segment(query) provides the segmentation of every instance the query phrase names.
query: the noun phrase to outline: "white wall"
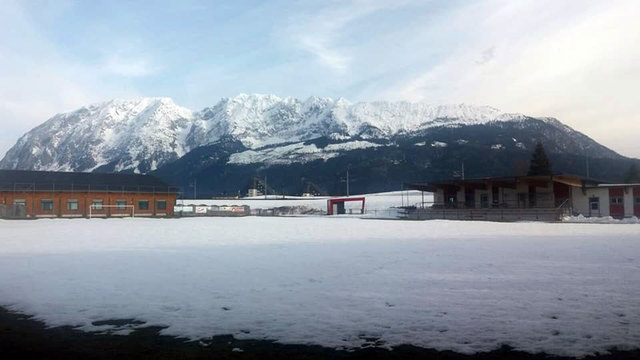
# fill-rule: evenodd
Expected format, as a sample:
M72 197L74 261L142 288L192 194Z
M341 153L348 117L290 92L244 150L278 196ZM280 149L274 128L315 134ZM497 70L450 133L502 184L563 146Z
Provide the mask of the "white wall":
M600 202L600 216L609 216L609 188L590 188L586 189L586 193L583 193L582 188L578 187L572 187L572 195L573 211L584 216L590 216L589 203L589 198L594 197L598 197ZM597 216L595 213L593 216Z
M624 198L623 202L625 211L625 217L630 217L634 216L634 203L633 188L631 187L625 187Z
M434 193L434 203L437 204L443 204L445 200L444 197L444 190L442 189L437 189Z
M582 214L584 216L589 216L589 212L588 195L584 194L581 187L571 186L571 192L573 211L578 214Z

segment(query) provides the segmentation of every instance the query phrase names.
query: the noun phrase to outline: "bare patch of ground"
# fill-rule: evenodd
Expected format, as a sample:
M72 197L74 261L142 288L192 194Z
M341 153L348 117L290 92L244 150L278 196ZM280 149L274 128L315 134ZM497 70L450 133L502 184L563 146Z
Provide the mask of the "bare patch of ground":
M239 340L231 336L217 336L201 341L191 341L158 334L162 328L152 326L134 329L129 335L100 334L83 332L68 326L51 328L46 328L44 324L26 315L14 313L0 307L0 347L3 359L23 359L28 358L51 359L229 359L401 359L476 360L513 359L531 360L572 359L541 354L532 354L516 351L506 346L494 351L470 355L466 355L448 351L439 351L406 345L397 347L391 351L374 347L349 352L318 346L296 345L286 345L264 340ZM640 359L640 350L630 351L613 351L609 354L586 357L585 360L629 360ZM103 322L106 324L125 325L130 322L140 323L133 319L116 319Z

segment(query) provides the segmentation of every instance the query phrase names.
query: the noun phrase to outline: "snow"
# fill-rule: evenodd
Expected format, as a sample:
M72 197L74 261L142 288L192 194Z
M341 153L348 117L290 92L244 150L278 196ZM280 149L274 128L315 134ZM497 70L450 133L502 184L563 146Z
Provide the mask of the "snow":
M54 116L22 137L2 161L11 164L6 168L28 168L36 170L63 171L91 171L116 160L115 169L141 171L137 165L148 158L166 161L165 154L172 154L177 157L185 154L188 149L183 146L185 134L189 130L193 117L192 111L177 105L169 98L138 98L127 100L117 99L84 107L75 111ZM10 159L18 157L19 161ZM145 172L152 169L141 169Z
M340 152L381 146L381 145L365 141L350 141L350 142L330 144L323 148L317 148L315 144L305 145L303 142L276 147L272 147L258 150L248 150L238 153L234 153L229 157L228 164L241 164L262 163L272 165L277 164L304 163L316 160L326 160L340 155Z
M149 325L167 326L163 334L199 339L218 334L232 334L239 338L271 339L286 343L316 344L347 349L367 344L367 337L379 338L384 347L404 344L469 353L494 349L506 343L522 351L580 356L616 347L620 349L637 348L640 343L640 226L628 224L500 223L481 222L368 220L325 216L296 218L247 217L243 218L126 219L0 221L0 305L30 314L52 326L72 325L88 331L107 331L109 325L91 325L98 320L135 318ZM131 327L111 330L126 333Z
M357 138L388 139L397 134L408 134L438 126L455 127L505 121L522 121L528 118L520 114L505 114L493 107L462 104L436 105L425 103L393 102L382 101L353 104L343 99L311 97L303 101L292 97L282 98L273 95L241 94L234 97L221 99L217 104L197 112L178 106L170 98L141 98L126 100L118 99L88 106L72 112L56 115L24 135L0 162L0 168L30 168L36 170L59 170L90 171L107 164L113 164L116 169L144 172L150 171L182 156L197 147L214 143L224 137L230 137L240 141L251 151L235 157L232 163L245 164L269 156L267 163L304 162L338 156L337 152L381 146L367 141L348 141ZM290 151L288 145L322 137L343 140L345 145L328 145L329 149L316 153L313 148L305 146ZM272 151L260 150L271 145ZM273 149L274 145L286 148L279 150ZM565 126L556 121L558 126Z
M260 150L249 150L233 154L229 157L228 164L248 164L255 163L278 164L290 164L294 159L300 162L306 162L321 159L325 160L338 154L324 153L313 144L309 145L302 143L297 143L288 145Z
M323 150L328 152L337 151L351 150L360 149L364 149L373 147L377 147L381 146L381 145L366 141L353 141L349 142L332 144L327 145Z
M438 141L435 141L431 143L432 148L433 147L437 147L441 148L449 146L448 145L447 143Z
M607 188L612 187L633 187L640 186L640 183L622 183L614 184L616 183L610 184L606 183L604 184L600 184L596 185L599 187L603 187Z
M634 216L626 218L620 219L616 219L610 216L604 217L586 217L580 214L576 216L566 216L562 219L563 222L576 223L593 223L616 224L639 224L640 220Z
M491 149L494 150L503 150L504 148L505 147L501 144L493 144L495 145L491 145Z

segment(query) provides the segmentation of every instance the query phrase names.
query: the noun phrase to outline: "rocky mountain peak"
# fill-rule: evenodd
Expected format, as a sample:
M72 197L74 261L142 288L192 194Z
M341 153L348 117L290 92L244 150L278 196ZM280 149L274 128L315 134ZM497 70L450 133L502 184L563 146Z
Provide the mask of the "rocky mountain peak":
M251 150L324 138L349 140L368 139L390 140L393 136L421 133L431 128L478 125L495 122L529 121L533 118L520 114L506 114L492 107L463 104L447 105L434 105L426 103L394 102L381 101L352 103L342 98L310 97L305 100L266 94L239 94L233 97L224 98L214 105L195 113L174 103L172 99L164 97L117 99L90 105L68 113L57 114L19 139L0 162L0 168L19 169L92 171L124 171L147 172L181 157L195 148L213 143L222 138L235 139ZM554 119L539 118L551 125L568 133L574 131Z

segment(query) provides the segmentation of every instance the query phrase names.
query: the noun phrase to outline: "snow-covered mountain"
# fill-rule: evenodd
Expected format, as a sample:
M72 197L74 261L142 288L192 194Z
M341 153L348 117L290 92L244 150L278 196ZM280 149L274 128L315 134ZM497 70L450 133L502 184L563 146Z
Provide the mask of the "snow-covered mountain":
M112 165L114 171L133 169L138 172L146 172L154 169L160 164L177 159L186 153L185 138L193 123L193 113L189 110L178 106L169 98L144 98L135 100L114 100L85 107L69 113L58 114L22 136L0 163L0 168L63 171L92 171L102 166Z
M365 137L387 137L403 132L409 132L428 127L440 125L473 124L512 119L518 115L502 114L499 110L485 106L453 105L435 106L424 103L392 102L351 103L342 98L335 100L328 98L312 97L304 101L293 98L281 98L271 95L250 95L242 94L232 98L225 98L213 107L202 110L195 118L194 126L187 139L187 143L191 146L203 145L229 135L241 141L249 148L255 148L267 145L312 139L323 136L334 136L351 137L359 135Z
M272 95L240 95L230 98L223 98L215 105L195 113L176 104L169 98L146 98L131 100L114 100L81 108L73 112L56 115L20 138L0 162L0 168L13 169L80 171L130 171L146 173L177 159L196 148L229 138L239 141L246 148L229 158L229 164L303 162L334 157L345 151L391 144L393 137L424 133L432 128L452 128L493 123L508 122L525 123L533 119L544 122L570 136L587 137L551 118L536 119L520 114L507 114L489 106L453 105L432 105L425 103L393 102L362 102L353 104L344 99L312 97L304 101L294 98L282 98ZM340 143L327 147L317 147L303 142L325 137Z

